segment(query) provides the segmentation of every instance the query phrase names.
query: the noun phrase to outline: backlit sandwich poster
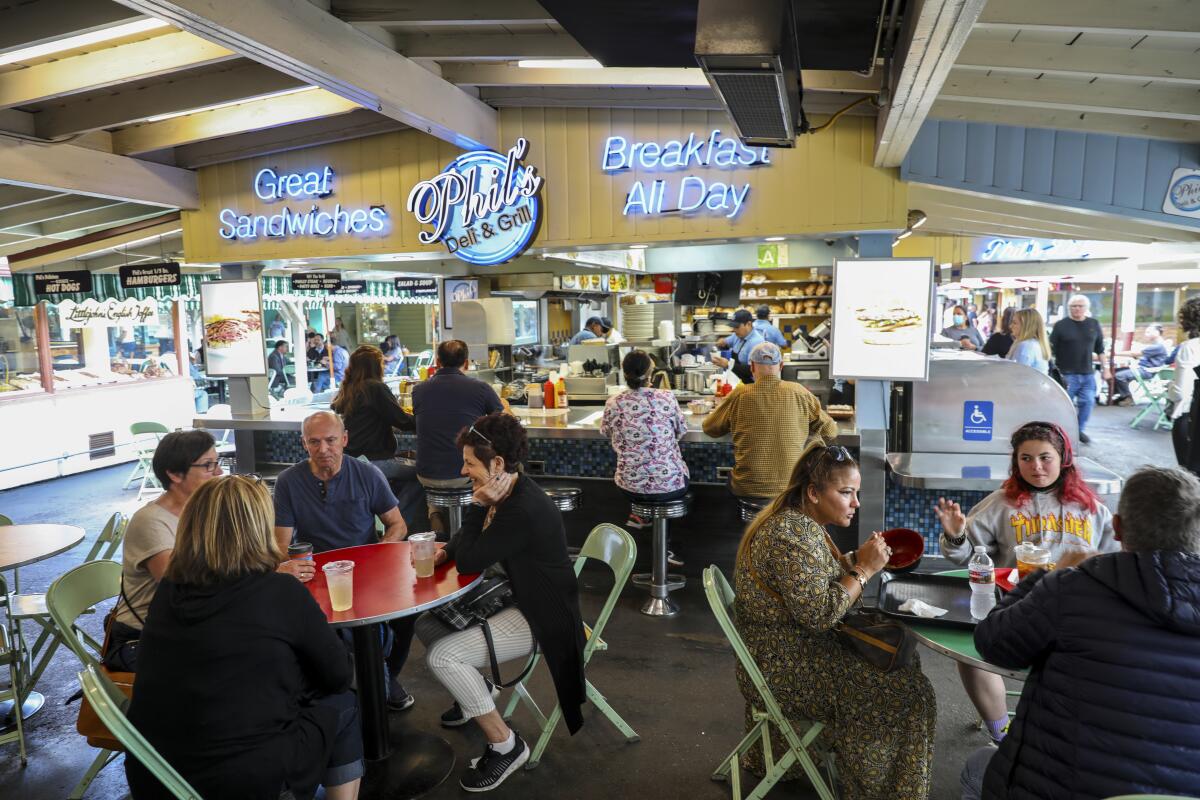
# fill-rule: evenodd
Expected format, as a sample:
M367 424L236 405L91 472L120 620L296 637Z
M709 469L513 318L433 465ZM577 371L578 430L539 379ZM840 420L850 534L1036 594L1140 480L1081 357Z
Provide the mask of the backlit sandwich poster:
M837 259L833 266L833 306L830 377L910 381L927 381L934 303L933 262L929 259Z
M220 280L201 283L201 311L204 330L205 358L208 375L226 377L266 376L266 363L264 337L261 320L262 306L259 284L257 280L239 281Z

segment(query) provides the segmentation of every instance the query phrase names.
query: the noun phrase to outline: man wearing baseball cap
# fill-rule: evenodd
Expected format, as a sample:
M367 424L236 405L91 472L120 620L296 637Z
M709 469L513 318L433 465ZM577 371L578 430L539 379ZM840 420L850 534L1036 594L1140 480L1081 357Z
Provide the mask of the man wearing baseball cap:
M754 326L754 317L747 309L739 309L734 313L732 321L734 326L733 335L724 340L725 346L731 350L732 358L727 358L715 353L710 356L715 365L725 368L730 368L739 379L746 383L751 383L755 380L750 365L750 355L756 346L765 342L763 336Z
M837 424L823 411L817 398L799 383L781 381L782 352L776 345L760 341L748 355L755 382L738 388L704 419L703 431L713 438L732 433L735 461L729 487L736 496L760 500L773 498L786 489L790 473L808 441L817 435L831 441L838 434Z
M593 316L587 319L582 330L575 334L569 342L572 345L578 345L590 340L603 339L606 332L600 317Z

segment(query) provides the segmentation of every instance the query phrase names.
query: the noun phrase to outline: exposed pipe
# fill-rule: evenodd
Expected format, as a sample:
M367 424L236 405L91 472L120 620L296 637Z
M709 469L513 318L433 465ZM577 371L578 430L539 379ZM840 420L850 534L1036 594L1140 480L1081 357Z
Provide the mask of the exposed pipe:
M883 33L885 12L886 12L889 2L895 3L900 0L882 0L880 11L878 16L877 33L869 68L867 70L858 72L861 76L870 77L873 75L878 57Z

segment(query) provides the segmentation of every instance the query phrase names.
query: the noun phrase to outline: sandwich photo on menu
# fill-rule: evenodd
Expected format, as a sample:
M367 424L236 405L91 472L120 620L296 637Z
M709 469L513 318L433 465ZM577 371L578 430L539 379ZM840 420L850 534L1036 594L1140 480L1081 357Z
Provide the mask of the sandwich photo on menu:
M213 348L223 348L230 347L246 339L254 329L242 319L214 315L205 319L205 338L209 346Z
M910 344L921 330L922 317L919 312L899 304L886 304L877 306L855 308L855 317L862 328L862 343L870 345L880 345L884 346Z

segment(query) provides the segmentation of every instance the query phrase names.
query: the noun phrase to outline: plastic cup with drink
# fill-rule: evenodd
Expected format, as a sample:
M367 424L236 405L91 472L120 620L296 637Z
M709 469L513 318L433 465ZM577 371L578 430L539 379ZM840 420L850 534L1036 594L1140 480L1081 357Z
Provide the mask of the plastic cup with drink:
M290 560L313 560L313 544L306 542L293 542L288 547L288 556Z
M326 578L328 591L332 610L336 612L349 610L353 605L353 578L354 562L349 560L340 560L324 564L322 568Z
M431 532L411 534L407 540L410 544L415 573L417 578L427 578L433 576L436 556L436 534Z
M1038 569L1051 569L1049 549L1040 546L1029 542L1023 542L1014 548L1018 576L1018 580L1022 580L1029 574Z

